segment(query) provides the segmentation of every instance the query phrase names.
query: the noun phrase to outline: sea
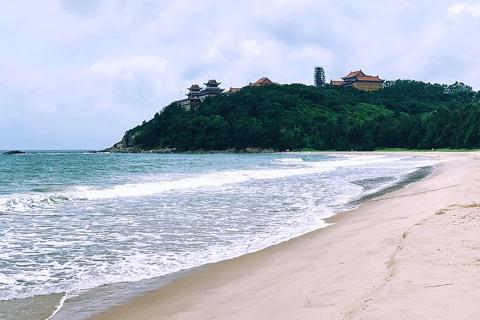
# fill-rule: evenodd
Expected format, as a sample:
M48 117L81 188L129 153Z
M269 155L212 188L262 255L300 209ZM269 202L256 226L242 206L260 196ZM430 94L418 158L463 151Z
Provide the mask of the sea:
M133 154L93 153L81 151L33 151L20 155L0 155L0 320L84 319L151 289L173 281L186 272L192 272L209 264L257 251L330 225L326 219L354 208L367 199L396 188L429 174L436 162L425 157L396 154L319 153L313 152L291 153L229 154L159 154L149 153Z

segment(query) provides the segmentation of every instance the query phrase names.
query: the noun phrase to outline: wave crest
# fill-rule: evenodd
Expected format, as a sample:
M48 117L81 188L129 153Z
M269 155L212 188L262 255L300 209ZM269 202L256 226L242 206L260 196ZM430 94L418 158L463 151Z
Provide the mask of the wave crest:
M167 177L156 181L120 184L105 188L90 186L54 187L37 188L35 192L0 196L0 214L19 213L28 213L40 209L45 210L70 201L86 201L130 197L145 197L166 192L200 188L213 188L225 185L242 183L254 180L265 180L283 178L294 176L314 174L331 171L338 168L356 166L368 164L377 164L401 160L402 158L375 156L362 156L355 158L348 157L314 162L305 161L301 158L294 158L274 159L278 163L289 165L296 165L289 168L281 169L261 169L214 172L178 177Z

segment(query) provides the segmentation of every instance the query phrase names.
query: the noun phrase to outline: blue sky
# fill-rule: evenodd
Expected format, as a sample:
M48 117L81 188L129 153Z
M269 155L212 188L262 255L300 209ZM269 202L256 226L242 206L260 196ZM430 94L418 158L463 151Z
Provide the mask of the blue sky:
M340 77L352 70L360 68L367 72L388 79L415 79L432 82L451 83L460 80L480 90L480 44L476 34L480 27L480 1L428 1L386 0L382 1L302 0L223 1L211 0L194 1L132 0L30 0L8 1L0 1L0 129L0 149L93 149L107 147L118 141L126 130L152 117L154 113L172 101L180 98L191 83L202 83L211 77L221 81L223 87L242 86L264 75L279 83L313 83L313 66L323 64L328 79Z

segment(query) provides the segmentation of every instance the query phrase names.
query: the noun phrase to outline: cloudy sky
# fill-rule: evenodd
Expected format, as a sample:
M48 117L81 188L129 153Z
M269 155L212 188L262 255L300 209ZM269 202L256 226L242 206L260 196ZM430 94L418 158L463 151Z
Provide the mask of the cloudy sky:
M354 1L332 0L235 0L168 1L158 0L0 0L0 149L90 149L107 147L118 141L126 130L147 119L171 101L181 98L189 85L214 78L222 82L222 87L242 86L264 75L277 82L313 84L313 66L325 66L327 80L340 77L352 70L360 68L367 72L388 79L415 79L432 82L447 83L462 81L480 90L480 44L477 33L480 27L480 1L415 0Z

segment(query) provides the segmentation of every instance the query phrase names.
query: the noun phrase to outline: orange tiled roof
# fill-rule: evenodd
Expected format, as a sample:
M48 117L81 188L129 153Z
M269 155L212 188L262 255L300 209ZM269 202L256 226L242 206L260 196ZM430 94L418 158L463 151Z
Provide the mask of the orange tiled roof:
M381 82L385 81L381 79L377 76L358 76L355 78L359 81L363 81L376 82Z
M275 83L271 81L271 80L266 77L263 77L259 79L252 85L268 85L275 84Z
M341 79L350 79L355 78L356 81L378 82L382 82L385 81L381 79L377 76L366 75L362 70L357 70L359 71L353 71Z
M347 76L343 77L342 79L350 78L360 76L366 76L368 75L364 74L362 70L357 70L359 71L354 71L350 72Z

